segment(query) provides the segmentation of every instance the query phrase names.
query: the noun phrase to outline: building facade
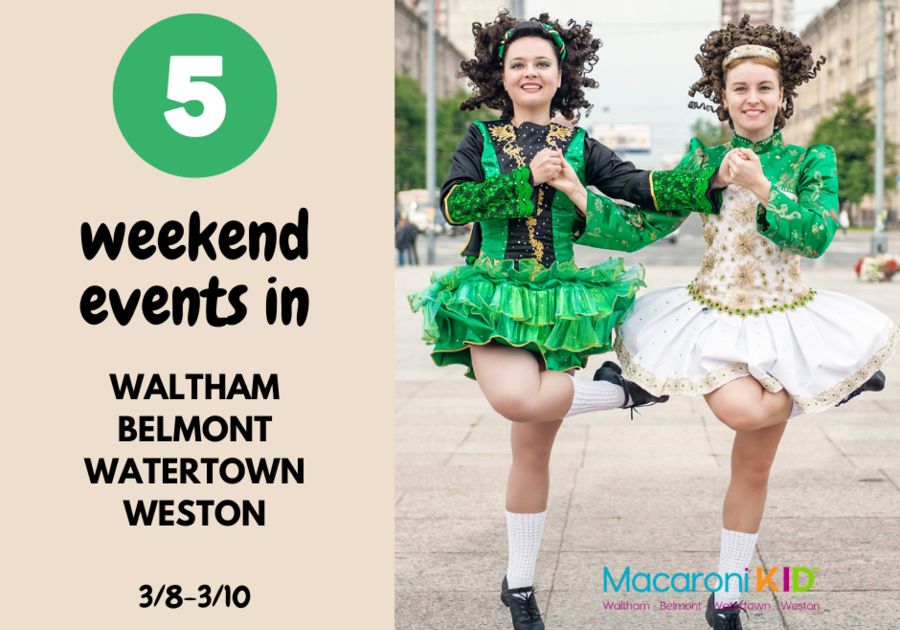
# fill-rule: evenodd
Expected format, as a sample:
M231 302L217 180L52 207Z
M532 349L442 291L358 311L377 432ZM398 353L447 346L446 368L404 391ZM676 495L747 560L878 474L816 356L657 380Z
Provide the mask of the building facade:
M815 79L797 89L799 95L795 100L795 113L786 126L784 132L785 139L792 144L808 146L818 120L833 114L835 104L847 91L856 94L859 103L875 106L878 43L877 4L876 0L842 0L813 19L800 34L803 41L812 46L813 57L825 56L828 60ZM897 108L900 103L897 74L900 18L896 3L892 7L886 1L885 14L885 137L900 147L900 115ZM871 212L874 205L874 196L870 196L861 203L862 212L858 219L871 224ZM897 191L886 191L885 200L887 206L896 210L898 206Z
M457 49L470 57L474 56L474 42L472 32L472 26L473 22L487 23L492 22L497 15L500 7L506 7L514 17L525 19L538 16L524 16L524 0L435 0L446 4L446 20L448 37Z
M428 44L428 29L427 6L424 13L408 0L395 0L395 72L409 76L418 81L423 92L427 92ZM458 50L445 35L436 30L435 53L435 89L437 98L445 98L467 88L465 79L457 79L456 74L460 68L460 62L470 58ZM436 17L440 14L436 10Z
M744 14L750 15L750 25L769 24L791 31L792 26L793 0L721 0L721 8L722 24L738 23Z

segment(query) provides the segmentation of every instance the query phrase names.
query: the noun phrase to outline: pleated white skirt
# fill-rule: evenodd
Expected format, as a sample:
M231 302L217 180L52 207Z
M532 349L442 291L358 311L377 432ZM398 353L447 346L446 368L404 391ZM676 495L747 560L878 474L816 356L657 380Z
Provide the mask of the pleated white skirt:
M743 317L721 313L692 300L684 285L671 285L639 297L618 332L615 349L626 377L654 394L703 395L741 376L753 376L770 392L787 389L804 414L824 411L841 401L889 360L895 351L900 330L887 316L859 300L828 291L818 291L806 306L783 312Z

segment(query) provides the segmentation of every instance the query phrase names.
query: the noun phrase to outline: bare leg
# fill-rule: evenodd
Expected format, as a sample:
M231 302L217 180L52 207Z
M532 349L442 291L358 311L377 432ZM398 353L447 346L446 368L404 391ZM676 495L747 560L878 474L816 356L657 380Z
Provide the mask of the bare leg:
M751 377L743 377L729 383L706 395L705 399L713 413L725 424L736 431L732 454L732 477L726 496L723 511L723 524L726 529L748 533L757 533L764 509L769 472L773 461L792 406L792 400L786 390L773 394L763 389L759 382Z
M526 589L526 594L533 591L534 573L547 506L550 480L549 463L552 447L562 420L532 423L511 422L511 443L513 459L508 478L506 508L509 554L505 582L508 589ZM528 368L545 374L543 364L534 359ZM515 601L508 598L504 601Z
M705 397L709 406L721 421L736 431L732 450L731 479L723 507L723 524L719 571L719 575L742 574L744 567L749 566L765 506L769 474L781 438L786 427L792 404L790 396L784 391L774 394L765 391L753 377L744 377L727 384ZM730 607L740 599L740 588L736 589L720 590L712 597L717 607ZM727 613L723 611L715 614L740 614L733 610Z
M506 506L507 511L520 514L538 513L546 510L549 490L549 461L555 437L562 423L561 418L571 407L574 390L570 376L565 373L547 370L539 359L529 351L493 343L483 346L472 346L471 351L473 366L478 383L489 402L496 411L513 422L511 428L511 443L513 458L508 480Z
M786 421L778 424L754 431L737 432L733 443L731 467L731 480L726 495L723 508L723 525L725 529L739 532L752 533L758 532L766 501L769 474L781 438L787 425Z
M509 554L506 575L507 589L533 589L535 571L546 514L549 490L549 459L556 432L563 421L559 420L554 422L534 423L511 423L511 439L513 454L513 462L507 483L506 516Z
M571 378L562 372L544 370L535 356L528 350L492 343L487 345L471 347L471 357L478 384L493 409L506 418L517 423L548 422L557 421L567 413L572 405L574 390Z
M506 511L523 514L542 512L547 508L550 481L549 466L551 451L557 432L562 423L562 419L550 422L536 423L512 423L511 428L511 440L513 460L508 479L506 499Z
M754 431L779 424L788 419L792 408L792 397L784 390L774 394L766 391L756 379L751 377L741 377L705 395L705 400L716 417L732 429L739 432Z

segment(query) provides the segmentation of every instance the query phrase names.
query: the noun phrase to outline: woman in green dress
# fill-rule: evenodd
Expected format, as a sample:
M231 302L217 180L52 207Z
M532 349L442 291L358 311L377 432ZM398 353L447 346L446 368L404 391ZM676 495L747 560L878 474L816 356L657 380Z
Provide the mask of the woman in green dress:
M827 291L811 289L800 277L800 257L821 257L838 228L838 183L833 148L819 144L807 148L786 144L780 130L793 112L793 89L814 77L821 62L815 64L809 47L794 34L766 25L749 27L747 18L711 33L696 57L704 76L690 88L713 101L720 121L728 121L736 133L727 145L707 148L696 138L678 168L688 172L717 168L714 186L721 200L718 213L701 217L707 248L696 277L690 284L665 287L639 298L619 330L615 346L625 374L656 395L704 395L712 413L736 432L731 456L731 481L724 501L719 576L742 576L751 559L765 505L769 472L788 419L804 414L817 413L843 403L865 391L880 391L886 382L880 369L894 354L899 330L888 317L858 300ZM740 630L740 580L733 577L710 596L706 615L710 627Z
M583 90L598 84L584 75L596 62L600 42L591 35L590 24L563 27L546 16L520 23L503 11L493 23L472 25L476 41L475 59L460 64L475 93L460 108L468 111L484 105L502 112L501 120L472 124L455 153L449 176L441 191L441 209L450 224L473 223L472 235L463 252L468 264L436 273L429 287L409 297L412 308L424 313L424 339L435 346L432 355L438 365L462 364L477 381L492 408L511 421L512 460L506 502L510 557L500 597L511 610L514 628L536 630L544 628L534 598L533 573L546 511L549 486L549 456L563 418L588 411L633 407L666 401L621 378L619 367L609 361L595 373L593 381L572 378L573 370L585 367L588 357L611 349L611 333L630 308L643 277L642 266L624 268L620 258L582 270L573 262L573 243L627 251L638 249L673 231L691 211L712 212L716 201L707 194L713 169L690 172L651 172L639 170L579 130L550 122L558 111L569 120L589 104ZM592 184L611 197L627 200L637 206L616 205L608 198L586 190Z

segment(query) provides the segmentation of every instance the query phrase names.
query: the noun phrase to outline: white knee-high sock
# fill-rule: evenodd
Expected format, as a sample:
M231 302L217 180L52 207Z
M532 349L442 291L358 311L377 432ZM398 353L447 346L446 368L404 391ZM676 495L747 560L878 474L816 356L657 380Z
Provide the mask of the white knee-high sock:
M507 574L508 588L532 587L536 562L546 515L546 510L540 513L522 514L506 511L509 556Z
M620 408L625 402L625 394L623 389L618 385L605 381L589 381L575 378L571 376L574 386L574 393L572 405L568 412L564 415L564 418L587 412Z
M714 594L714 600L717 608L735 603L740 600L744 577L746 573L744 569L749 567L758 534L743 533L722 528L719 570L718 573L724 581L727 574L736 574L740 576L740 581L735 577L731 577L725 585Z

